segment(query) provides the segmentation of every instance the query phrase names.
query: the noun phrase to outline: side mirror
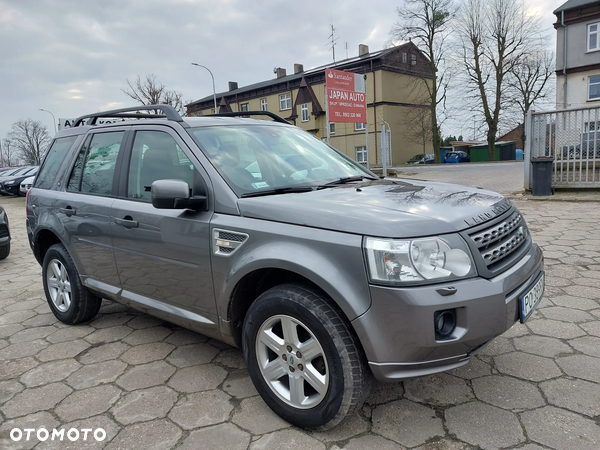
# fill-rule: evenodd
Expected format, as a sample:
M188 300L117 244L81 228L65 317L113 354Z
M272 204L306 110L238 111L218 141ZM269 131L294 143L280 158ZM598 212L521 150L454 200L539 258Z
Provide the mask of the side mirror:
M199 211L203 209L206 203L206 196L198 196L190 197L190 188L186 182L179 180L166 179L168 180L157 180L152 183L151 190L152 205L158 209L191 209Z

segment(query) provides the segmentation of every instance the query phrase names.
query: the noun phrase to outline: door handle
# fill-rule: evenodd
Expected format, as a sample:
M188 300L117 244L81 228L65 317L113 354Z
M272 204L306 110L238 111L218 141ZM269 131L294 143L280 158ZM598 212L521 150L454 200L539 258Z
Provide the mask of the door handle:
M134 228L138 227L139 223L138 221L133 220L133 219L130 215L126 216L122 219L116 218L114 220L115 223L122 226L126 228Z
M76 214L76 210L71 207L72 206L68 206L65 208L59 208L59 212L60 212L70 217Z

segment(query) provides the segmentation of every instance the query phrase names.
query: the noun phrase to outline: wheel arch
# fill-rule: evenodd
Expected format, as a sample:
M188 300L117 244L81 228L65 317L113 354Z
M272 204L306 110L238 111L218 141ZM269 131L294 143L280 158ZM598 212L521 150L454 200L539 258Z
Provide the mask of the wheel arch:
M230 294L227 309L227 317L228 331L236 345L241 348L243 323L246 315L252 303L263 293L276 286L284 284L296 284L306 287L322 296L332 307L337 308L355 334L348 311L355 316L352 309L342 307L348 305L348 299L337 300L324 289L314 280L302 275L295 271L284 268L274 267L266 267L251 271L243 276L235 285ZM370 298L363 301L370 305Z
M52 231L48 229L42 229L35 235L33 248L33 252L36 259L40 265L42 265L45 255L51 246L59 243L64 245L61 239Z

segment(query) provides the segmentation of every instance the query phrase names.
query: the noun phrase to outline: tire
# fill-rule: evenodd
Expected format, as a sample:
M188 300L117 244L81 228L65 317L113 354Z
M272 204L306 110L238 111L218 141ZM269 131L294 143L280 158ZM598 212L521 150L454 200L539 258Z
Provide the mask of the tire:
M0 248L0 260L2 260L8 257L10 253L10 240L7 244L1 247Z
M363 351L356 337L340 311L331 306L322 295L308 288L291 283L274 287L260 295L250 307L244 322L242 341L243 350L250 376L256 388L268 406L283 419L296 426L308 429L326 430L335 426L361 406L370 389L372 375L367 366Z
M79 275L71 257L65 247L61 244L55 244L49 248L43 260L42 270L44 290L49 305L54 315L62 322L71 325L89 321L96 316L100 308L102 299L91 293L81 282Z

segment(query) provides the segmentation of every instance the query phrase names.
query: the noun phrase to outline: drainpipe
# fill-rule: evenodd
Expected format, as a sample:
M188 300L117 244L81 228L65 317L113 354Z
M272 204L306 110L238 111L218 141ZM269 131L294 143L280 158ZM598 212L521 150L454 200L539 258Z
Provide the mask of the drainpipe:
M563 62L563 74L564 78L563 89L563 109L567 109L567 75L566 71L567 67L567 28L564 21L564 9L561 13L561 24L563 28L564 37Z

